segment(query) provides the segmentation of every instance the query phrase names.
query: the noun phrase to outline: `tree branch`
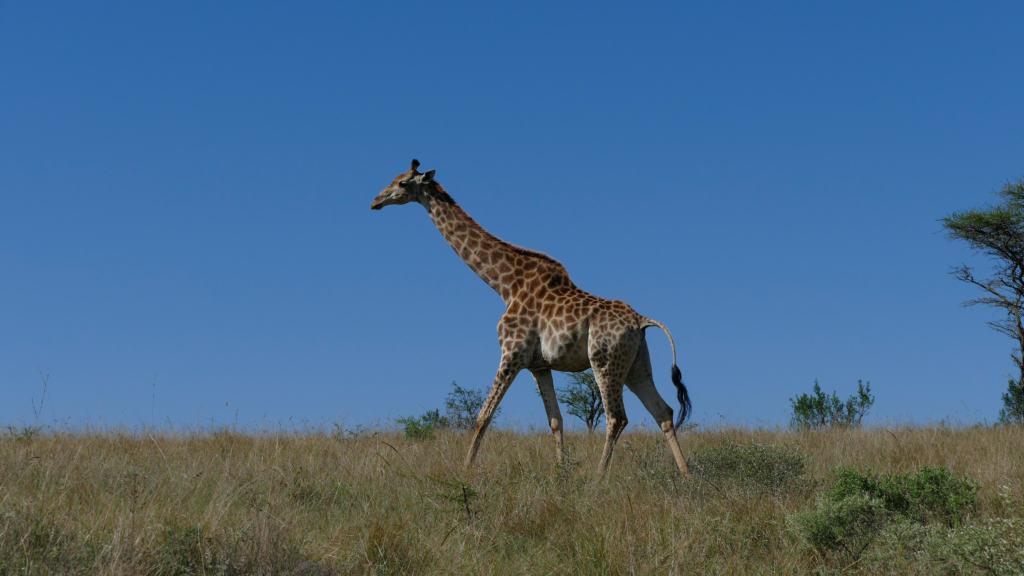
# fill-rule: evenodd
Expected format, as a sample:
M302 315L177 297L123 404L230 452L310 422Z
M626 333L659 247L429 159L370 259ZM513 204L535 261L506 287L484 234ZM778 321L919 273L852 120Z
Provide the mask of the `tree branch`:
M951 273L957 279L974 285L993 295L996 299L980 299L968 301L967 305L981 303L997 305L1009 308L1011 307L1020 309L1015 302L999 291L996 286L1006 286L1006 284L998 279L993 280L987 283L981 282L975 278L969 266L963 264L955 267Z

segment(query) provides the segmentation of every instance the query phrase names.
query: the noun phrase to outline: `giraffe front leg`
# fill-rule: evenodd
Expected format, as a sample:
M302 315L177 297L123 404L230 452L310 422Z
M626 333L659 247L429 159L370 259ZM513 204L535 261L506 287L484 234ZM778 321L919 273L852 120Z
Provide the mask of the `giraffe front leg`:
M472 439L465 463L467 469L471 467L481 444L483 435L490 423L501 400L521 368L509 359L503 358L493 385L478 415Z
M553 382L552 374L550 369L530 370L534 377L546 411L548 422L556 441L556 458L558 463L562 464L564 460L564 448L562 430L562 418L558 404Z

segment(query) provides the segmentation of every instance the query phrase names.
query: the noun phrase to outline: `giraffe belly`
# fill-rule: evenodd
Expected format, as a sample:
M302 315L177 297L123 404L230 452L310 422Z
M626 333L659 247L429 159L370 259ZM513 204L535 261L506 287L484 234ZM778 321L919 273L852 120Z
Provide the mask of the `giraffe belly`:
M588 352L588 340L585 333L580 335L572 336L566 334L558 335L541 335L540 351L545 364L552 370L572 372L583 371L590 367Z

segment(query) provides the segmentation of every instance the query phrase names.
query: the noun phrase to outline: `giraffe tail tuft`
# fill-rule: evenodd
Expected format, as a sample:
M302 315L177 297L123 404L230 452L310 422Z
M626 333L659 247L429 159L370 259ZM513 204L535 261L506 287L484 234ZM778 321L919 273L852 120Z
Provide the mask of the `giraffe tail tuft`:
M675 426L677 429L685 421L692 411L692 406L688 391L682 379L681 372L677 364L676 355L676 350L674 340L668 329L661 323L650 318L643 318L643 326L654 326L659 328L665 333L669 340L672 349L673 361L671 377L673 383L677 389L677 398L680 404L680 411Z
M689 415L692 410L692 406L687 389L682 380L681 372L677 365L673 363L671 378L673 383L677 389L677 398L680 404L680 411L675 426L677 429L682 425Z

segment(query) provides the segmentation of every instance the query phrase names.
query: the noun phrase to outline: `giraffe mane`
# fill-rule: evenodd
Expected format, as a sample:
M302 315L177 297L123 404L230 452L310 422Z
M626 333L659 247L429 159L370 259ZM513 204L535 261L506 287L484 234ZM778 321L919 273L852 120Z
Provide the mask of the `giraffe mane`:
M432 181L433 186L431 192L431 196L435 199L443 203L456 205L454 200L438 182Z
M544 253L521 247L498 238L501 243L514 252L524 256L536 258L562 266L560 262ZM433 181L433 187L431 195L434 199L444 203L461 207L454 200L446 191L439 182ZM470 218L473 226L486 234L492 235L478 223Z
M525 248L506 242L506 243L515 253L526 256L538 258L552 263L561 264L560 262L544 253Z

